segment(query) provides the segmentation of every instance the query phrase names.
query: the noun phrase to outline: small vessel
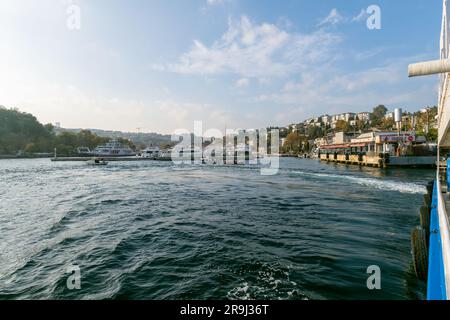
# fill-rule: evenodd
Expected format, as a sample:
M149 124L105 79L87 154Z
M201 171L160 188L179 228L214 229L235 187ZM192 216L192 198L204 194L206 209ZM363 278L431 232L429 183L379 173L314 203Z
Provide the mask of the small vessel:
M92 151L87 147L78 147L76 151L77 155L77 156L84 157L92 156Z
M159 158L161 154L161 152L160 148L156 146L157 147L148 147L145 149L141 151L141 157L144 158Z
M108 162L103 159L99 159L96 158L89 160L85 163L89 165L99 166L103 166L108 164Z
M124 145L116 140L111 141L107 143L107 144L96 147L92 152L94 156L115 157L134 156L136 155L134 151L129 147L125 145Z

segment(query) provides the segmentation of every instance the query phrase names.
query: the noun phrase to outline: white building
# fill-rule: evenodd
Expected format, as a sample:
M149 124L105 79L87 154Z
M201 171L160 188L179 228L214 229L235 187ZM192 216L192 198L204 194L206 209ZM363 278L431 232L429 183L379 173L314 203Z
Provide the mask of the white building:
M323 115L321 118L322 123L326 125L330 124L331 122L331 117L328 115Z
M394 117L394 112L387 112L384 118L387 119L393 119Z
M359 112L361 113L357 113L357 116L356 114L358 120L362 121L367 123L370 122L370 113L368 112Z
M356 118L356 114L354 113L349 112L344 114L345 121L349 122L351 119L355 119Z

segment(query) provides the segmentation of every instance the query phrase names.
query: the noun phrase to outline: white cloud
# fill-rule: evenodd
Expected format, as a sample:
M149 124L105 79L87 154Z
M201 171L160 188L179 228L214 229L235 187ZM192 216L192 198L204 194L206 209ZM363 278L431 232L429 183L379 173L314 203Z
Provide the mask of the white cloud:
M173 72L185 74L213 75L226 74L234 74L247 78L257 78L280 77L300 72L312 64L328 60L332 54L333 48L340 40L339 36L320 30L310 34L290 33L281 29L274 24L264 23L257 25L251 22L248 17L242 16L239 22L229 18L228 30L210 46L196 39L191 49L180 57L178 62L167 65L166 69Z
M207 5L214 5L223 4L228 1L230 0L207 0Z
M356 16L353 17L351 21L353 22L357 22L367 19L368 15L366 10L365 9L361 9L360 13Z
M335 8L333 8L327 17L323 18L318 24L318 26L333 25L344 23L360 22L366 20L368 17L367 11L365 9L361 9L361 10L357 15L352 17L350 16L343 15Z
M405 75L405 71L409 62L421 60L417 57L404 57L404 58L387 61L380 66L352 72L338 69L336 65L324 67L318 66L300 75L299 81L287 81L281 91L259 95L253 100L266 103L275 103L279 105L284 105L281 112L277 115L280 119L284 117L288 118L289 113L305 114L307 116L317 115L321 113L337 113L345 111L354 111L369 110L374 106L381 103L411 106L424 105L428 103L435 93L433 81L425 82L421 87L417 87L415 83L408 81Z
M330 25L335 25L339 23L344 22L346 19L340 14L336 8L333 8L327 17L326 17L319 22L318 26L321 26L329 24Z
M241 78L243 79L239 79L236 83L236 86L241 88L246 87L250 84L250 80L247 78Z
M246 127L249 123L250 114L244 111L234 112L227 110L226 106L215 105L193 101L181 101L163 96L169 93L165 87L160 88L163 94L159 100L145 100L89 93L77 86L45 83L28 82L16 78L13 83L0 79L0 95L2 99L1 104L9 108L16 107L23 111L32 113L43 123L51 123L60 122L65 128L84 128L111 129L134 132L138 126L147 132L151 131L169 134L178 129L192 130L194 121L203 121L205 128L216 128L223 129L226 124L230 128Z

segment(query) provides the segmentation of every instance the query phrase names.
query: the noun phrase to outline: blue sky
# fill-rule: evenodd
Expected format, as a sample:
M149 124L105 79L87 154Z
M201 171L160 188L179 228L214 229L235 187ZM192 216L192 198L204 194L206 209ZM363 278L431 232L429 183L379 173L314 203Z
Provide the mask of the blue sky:
M437 100L437 77L407 79L407 63L438 58L442 3L438 0L388 0L384 1L344 0L287 0L273 1L239 0L129 0L2 0L0 4L0 104L33 113L43 122L60 122L65 127L95 128L170 133L179 128L192 129L194 120L202 120L205 128L255 128L299 122L311 116L351 111L369 111L378 104L414 111L425 105L435 105ZM363 11L373 3L381 8L381 30L369 30L366 26L367 15ZM80 7L80 30L71 30L67 27L68 9L72 5Z

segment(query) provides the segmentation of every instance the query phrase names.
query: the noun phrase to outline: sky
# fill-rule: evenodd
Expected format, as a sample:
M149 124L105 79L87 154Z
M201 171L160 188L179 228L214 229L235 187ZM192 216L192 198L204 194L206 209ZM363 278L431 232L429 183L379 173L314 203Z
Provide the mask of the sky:
M32 113L43 123L58 123L67 128L92 128L131 131L170 133L178 129L192 130L195 121L203 121L203 128L259 128L297 123L314 116L347 112L371 111L378 104L415 111L424 106L437 105L438 81L436 76L408 79L407 72L408 63L438 59L442 4L440 0L199 0L0 0L0 105ZM381 13L381 29L369 29L367 7L377 4Z

